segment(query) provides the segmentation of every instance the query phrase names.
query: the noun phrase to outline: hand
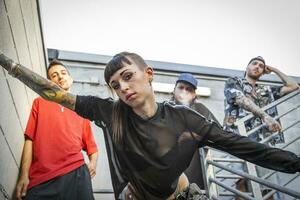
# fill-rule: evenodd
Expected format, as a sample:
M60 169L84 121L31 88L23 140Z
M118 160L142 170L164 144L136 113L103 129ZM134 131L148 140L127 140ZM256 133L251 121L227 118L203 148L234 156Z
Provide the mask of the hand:
M21 175L17 183L16 190L16 196L17 200L22 200L22 198L26 196L28 184L29 184L29 177L24 175L24 176Z
M87 165L91 178L95 177L96 173L96 163L92 162L88 163Z
M267 115L263 118L263 120L268 128L272 133L276 132L280 132L282 128L279 122L277 121L271 117Z
M266 65L265 64L265 68L264 73L266 74L270 74L270 73L275 71L276 69L276 68Z

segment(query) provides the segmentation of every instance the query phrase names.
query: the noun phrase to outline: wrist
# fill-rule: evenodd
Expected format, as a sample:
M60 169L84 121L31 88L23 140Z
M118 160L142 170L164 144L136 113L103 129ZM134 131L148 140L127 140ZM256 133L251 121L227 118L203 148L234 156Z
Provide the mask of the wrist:
M96 161L91 160L89 163L91 165L97 166L96 165Z
M0 54L0 65L7 70L9 74L15 77L17 73L18 69L17 71L18 67L18 64L14 63L13 60L10 59L3 54Z
M20 178L29 178L29 173L21 173L20 176Z
M29 170L25 169L22 169L20 175L20 176L25 177L29 177Z
M261 116L261 117L265 122L265 119L271 118L267 113L263 112Z

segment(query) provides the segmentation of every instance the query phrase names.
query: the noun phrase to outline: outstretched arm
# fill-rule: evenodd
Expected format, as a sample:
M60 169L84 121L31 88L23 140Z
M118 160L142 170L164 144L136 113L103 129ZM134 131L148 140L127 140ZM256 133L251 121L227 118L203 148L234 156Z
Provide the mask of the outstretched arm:
M275 170L287 173L291 173L300 172L300 158L294 153L276 148L272 148L264 144L258 143L250 140L249 138L242 136L229 132L225 132L217 126L212 124L206 136L206 143L207 145L227 152L240 158L261 166Z
M291 173L300 172L300 158L295 154L291 152L282 150L277 148L272 148L264 144L258 143L251 140L247 137L241 136L237 134L230 132L225 132L218 124L213 121L209 121L198 113L183 109L182 111L185 115L185 120L188 130L196 134L193 134L194 138L199 141L199 145L205 145L224 151L240 158L261 166L275 170L287 173Z
M273 72L283 81L284 85L281 89L280 93L283 95L291 92L299 88L298 83L292 78L288 76L282 72L278 69L277 68L266 65L265 68L265 73L267 74Z
M33 90L46 100L53 101L73 110L75 109L76 95L67 92L54 83L47 79L34 72L23 66L15 62L3 54L0 53L0 65L7 70L10 75L17 78L22 82Z

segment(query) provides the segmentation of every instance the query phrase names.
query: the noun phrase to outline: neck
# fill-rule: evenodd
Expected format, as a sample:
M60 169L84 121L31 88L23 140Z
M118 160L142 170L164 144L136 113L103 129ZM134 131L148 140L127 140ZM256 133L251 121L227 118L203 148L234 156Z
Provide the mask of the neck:
M180 105L184 105L188 107L192 107L191 106L193 102L183 102L175 101L176 104Z
M255 86L257 80L248 76L246 76L246 80L253 86Z
M141 106L134 108L133 109L134 112L141 117L141 118L146 119L150 118L154 116L158 108L158 106L156 102L155 101L154 94L147 98L146 99L146 100Z

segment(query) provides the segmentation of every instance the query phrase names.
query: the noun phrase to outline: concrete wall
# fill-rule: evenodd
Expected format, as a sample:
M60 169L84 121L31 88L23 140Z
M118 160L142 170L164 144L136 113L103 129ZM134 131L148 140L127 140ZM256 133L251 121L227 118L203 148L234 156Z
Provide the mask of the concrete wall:
M0 69L0 129L0 184L11 198L12 196L18 175L18 169L20 165L20 161L24 139L23 134L27 121L31 107L32 100L37 96L33 92L19 81L11 77L1 68ZM15 60L44 76L45 74L45 59L40 25L39 20L37 3L36 0L0 0L0 51ZM0 191L0 199L4 198Z

